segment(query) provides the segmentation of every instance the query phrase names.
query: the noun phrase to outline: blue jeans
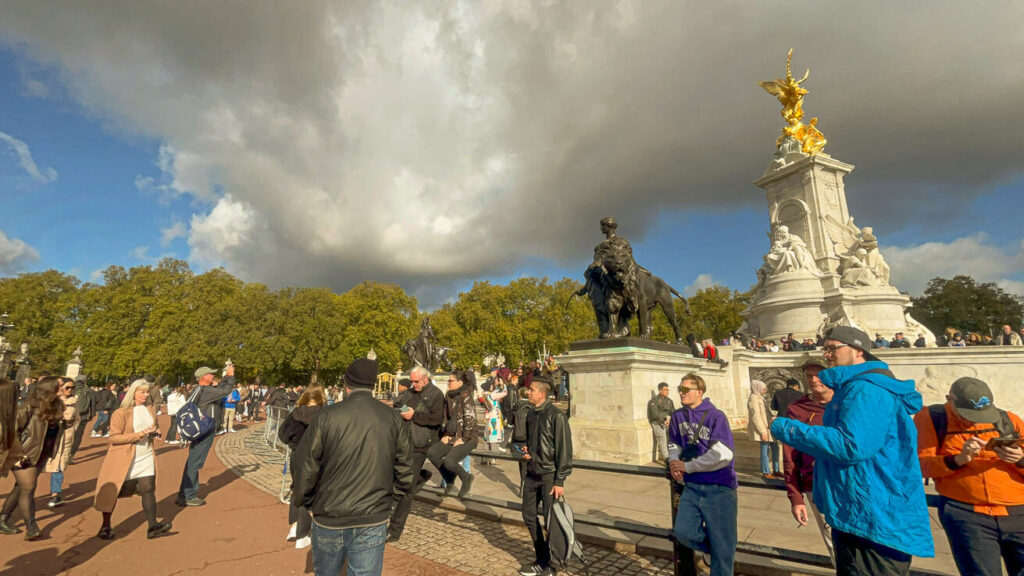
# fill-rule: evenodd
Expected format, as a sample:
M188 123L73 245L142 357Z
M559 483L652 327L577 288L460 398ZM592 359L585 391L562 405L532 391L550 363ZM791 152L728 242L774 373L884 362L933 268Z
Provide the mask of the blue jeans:
M50 490L51 494L60 494L62 491L62 485L64 478L64 473L61 471L51 473L50 478Z
M211 431L205 436L199 439L190 444L188 457L184 468L178 495L179 500L186 500L198 497L199 472L205 464L206 459L214 441L215 434Z
M382 574L387 528L387 522L375 526L343 529L334 529L322 527L314 522L312 529L312 553L314 572L316 576L339 576L347 563L347 576L378 576Z
M761 474L771 474L772 472L779 473L778 456L778 444L775 442L761 442L760 443Z
M104 430L109 421L110 417L110 411L97 411L97 418L91 431L99 433L102 430Z
M738 540L737 527L738 502L736 489L720 485L687 483L683 490L673 528L673 534L679 543L694 550L711 554L711 576L721 576L732 575L736 548Z
M467 455L461 462L462 467L467 473L471 473L471 456ZM441 487L444 488L446 487L448 483L444 477L444 470L440 470L442 473L442 477L440 483Z

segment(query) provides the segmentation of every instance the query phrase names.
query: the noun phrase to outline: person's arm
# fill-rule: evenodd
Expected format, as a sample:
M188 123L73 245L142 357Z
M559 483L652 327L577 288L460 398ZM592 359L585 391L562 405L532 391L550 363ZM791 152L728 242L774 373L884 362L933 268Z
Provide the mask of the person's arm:
M802 454L787 444L783 444L783 464L784 478L787 495L791 505L804 505L804 500L799 481L799 474L802 467Z
M647 409L647 417L648 421L652 424L659 423L659 412L656 400L657 399L653 399L648 402Z
M788 418L777 418L770 427L775 438L815 458L827 457L845 465L854 464L872 457L882 449L889 426L898 418L898 401L895 395L867 382L851 382L846 386L857 386L843 399L835 426L813 426Z
M396 452L394 467L394 489L396 494L400 496L406 494L412 489L414 481L414 475L412 465L412 447L410 427L403 425L401 418L395 418L395 425L397 429Z
M109 431L110 435L109 440L110 444L117 445L133 444L142 440L144 434L126 430L127 416L125 410L118 409L111 414Z
M778 404L778 391L772 397L770 405L770 409L777 414L781 411Z
M462 408L463 414L462 416L463 422L462 434L460 439L465 443L471 442L477 439L477 421L474 400L468 396L463 396Z
M306 431L296 450L298 465L294 471L293 504L307 509L312 507L312 503L320 473L324 444L322 418L322 413L313 422Z
M571 431L566 415L559 410L553 415L552 430L554 437L555 459L555 476L554 485L557 487L563 487L565 481L572 471L573 448L571 435Z
M732 437L728 422L723 413L717 412L710 416L707 424L710 431L710 446L706 452L694 459L684 463L686 473L705 472L712 472L726 467L734 460L733 450L720 439L726 436Z

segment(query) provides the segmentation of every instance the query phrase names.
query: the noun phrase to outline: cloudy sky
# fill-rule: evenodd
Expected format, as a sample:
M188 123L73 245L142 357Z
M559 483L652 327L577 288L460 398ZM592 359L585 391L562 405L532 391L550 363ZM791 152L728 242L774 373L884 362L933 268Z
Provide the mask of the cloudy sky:
M452 298L476 279L505 280L523 275L579 276L599 238L597 220L616 215L640 262L682 290L718 283L746 290L768 245L766 197L753 183L768 165L781 124L778 102L755 84L784 74L786 50L795 48L794 70L811 69L805 109L829 139L827 153L858 167L846 180L848 202L858 224L874 226L899 288L917 294L931 277L965 273L1024 294L1024 5L1002 2L828 3L470 1L466 2L150 2L99 0L64 3L7 0L0 9L0 274L57 268L89 281L108 264L141 265L169 255L188 260L197 271L220 265L244 279L272 285L326 285L340 291L366 279L399 283L429 307Z

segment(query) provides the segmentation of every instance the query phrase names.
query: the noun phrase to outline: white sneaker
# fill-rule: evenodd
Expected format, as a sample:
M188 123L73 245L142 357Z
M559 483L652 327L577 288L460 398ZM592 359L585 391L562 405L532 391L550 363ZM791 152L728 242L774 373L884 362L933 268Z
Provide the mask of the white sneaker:
M91 432L90 435L91 438L96 438L100 436L95 432Z
M229 433L236 433L236 430L232 429L228 430Z
M103 438L109 438L110 435L108 431L107 433L103 434L102 437Z
M293 523L290 527L288 534L285 541L292 541L296 539L297 531L297 524Z
M296 540L295 545L295 549L303 549L309 547L311 544L311 540L310 536L306 536Z

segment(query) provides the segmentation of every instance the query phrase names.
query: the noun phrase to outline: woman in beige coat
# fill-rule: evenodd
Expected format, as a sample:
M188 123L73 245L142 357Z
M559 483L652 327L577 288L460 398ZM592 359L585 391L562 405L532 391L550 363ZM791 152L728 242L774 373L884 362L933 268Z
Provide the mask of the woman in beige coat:
M748 412L748 433L750 440L760 442L761 466L761 473L766 478L772 477L781 475L778 464L778 445L773 441L769 428L772 419L768 405L767 390L766 384L760 380L752 380L750 386L750 393L747 404Z
M70 378L62 378L62 382L56 395L62 400L64 407L63 417L64 431L58 441L51 458L47 461L44 471L50 474L50 484L51 498L47 504L50 509L63 505L64 501L61 496L65 470L70 462L76 427L81 419L77 409L77 396L73 394L74 380Z
M102 513L103 522L97 537L107 540L113 539L115 535L111 528L111 517L119 496L129 496L138 491L142 498L142 506L148 522L147 538L154 538L170 530L171 522L157 522L155 491L155 454L152 443L161 436L157 423L155 408L148 404L150 384L142 378L132 383L120 407L111 415L110 430L110 444L98 477L94 507Z

